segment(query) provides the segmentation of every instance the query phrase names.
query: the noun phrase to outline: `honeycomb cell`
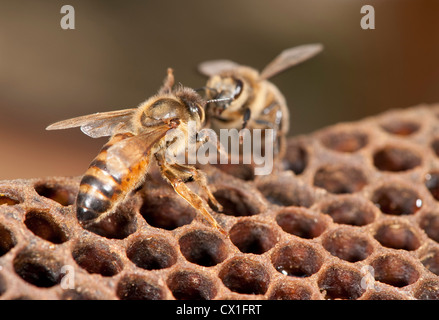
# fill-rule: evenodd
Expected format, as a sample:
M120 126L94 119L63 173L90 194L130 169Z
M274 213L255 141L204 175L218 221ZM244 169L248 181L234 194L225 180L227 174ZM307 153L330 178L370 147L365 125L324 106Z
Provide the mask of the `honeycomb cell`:
M395 184L381 187L374 191L372 196L372 200L379 209L384 213L391 215L409 215L413 214L421 208L423 202L417 193L417 192L410 188L402 186L399 186Z
M86 287L76 287L73 289L64 289L60 297L63 300L99 300L100 297L93 292L89 292Z
M389 248L397 249L401 249L410 251L418 249L421 244L421 241L419 237L412 227L411 227L405 223L397 221L390 221L383 223L377 227L374 233L375 239L382 245Z
M368 182L366 177L362 170L358 168L346 165L336 164L329 164L322 167L317 170L314 176L314 186L316 186L324 189L331 193L337 194L352 193L360 191Z
M389 254L380 256L373 261L371 265L374 269L374 276L376 280L390 285L396 287L404 287L411 284L415 283L418 279L420 275L414 264L408 260L396 254Z
M56 222L54 217L50 215L51 214L47 212L32 210L34 211L30 211L26 214L24 222L27 228L30 230L36 235L43 239L56 244L60 244L68 240L68 236L61 226Z
M356 130L342 130L334 132L330 132L327 134L323 135L320 141L327 148L338 152L351 153L355 152L363 148L367 145L368 141L368 136L363 132Z
M305 147L300 143L296 141L289 141L287 148L286 153L283 160L284 168L285 170L289 170L293 171L297 175L302 174L305 170L308 164L309 159L308 153Z
M167 281L167 285L171 291L174 297L179 300L209 300L214 298L217 294L218 290L214 282L207 276L197 271L185 270L181 270L175 272L168 277Z
M439 201L439 172L431 172L425 175L425 185L435 200Z
M327 226L327 220L322 217L321 215L317 215L306 209L293 207L288 207L280 210L276 216L276 221L281 228L286 232L297 236L306 239L311 239L320 236L325 230Z
M168 241L163 238L155 236L143 236L135 239L128 247L126 251L128 258L139 267L148 270L161 269L168 268L177 262L177 254L175 249Z
M0 192L0 205L6 205L10 206L18 204L22 202L17 196L8 193L4 193Z
M391 134L401 136L408 136L413 134L417 132L420 128L420 127L419 123L413 121L401 119L392 119L392 120L384 122L381 124L381 128L385 131Z
M251 197L243 192L234 188L224 187L216 190L213 194L216 199L223 207L222 213L227 215L236 216L250 216L255 215L259 213L259 209L255 204L256 200Z
M140 213L146 221L151 226L168 230L172 230L190 223L195 217L197 213L192 207L181 199L176 195L169 196L165 195L159 197L152 194L146 193L144 197L142 206L140 208Z
M437 212L427 212L427 213L423 215L420 221L420 227L424 230L428 237L437 242L439 242L439 213Z
M119 299L124 300L161 300L165 298L165 293L163 288L158 285L153 281L146 278L142 276L134 274L129 274L131 275L126 275L118 282L116 290L116 294Z
M116 209L116 211L103 218L99 219L99 221L94 222L83 225L84 228L98 235L111 239L123 239L127 237L133 233L137 230L137 220L136 215L134 210L131 210L124 206L121 206Z
M361 285L361 281L363 277L361 273L355 269L347 267L343 265L333 265L325 269L324 272L319 275L318 284L319 288L325 299L333 300L338 299L352 300L357 299L364 293L365 289Z
M412 169L421 165L421 157L416 153L408 148L402 147L387 146L375 152L373 156L373 162L376 168L381 171L398 172L406 171Z
M435 247L434 248L430 248L426 253L420 256L420 260L426 269L433 273L434 274L439 276L439 248Z
M62 264L50 253L45 251L35 250L31 248L26 248L18 253L13 260L13 266L15 271L22 279L31 284L38 287L47 288L57 285L61 280L62 276L61 272Z
M0 224L0 257L4 255L9 252L12 248L14 248L17 243L17 241L12 231L6 227L4 225Z
M218 235L212 232L204 230L193 230L180 237L179 242L180 250L185 258L189 261L196 264L207 267L216 265L226 259L227 255L227 246L222 238Z
M72 256L79 266L92 274L96 273L106 277L110 277L119 273L123 268L123 264L121 258L114 252L110 248L106 243L95 239L88 239L78 242L75 246L72 252Z
M331 254L343 260L350 262L355 262L365 260L373 251L373 245L368 236L363 233L365 232L358 231L351 228L339 228L324 235L322 241L323 247Z
M323 258L313 246L300 242L294 242L282 246L274 251L271 257L272 263L277 271L285 275L295 277L308 277L319 271L323 262Z
M375 220L376 214L376 209L373 204L366 200L357 198L354 198L350 196L343 196L332 200L322 205L321 210L324 213L329 215L335 223L357 226L363 226L371 223Z
M76 198L77 190L69 186L64 186L59 184L47 183L40 183L35 185L35 191L41 196L52 200L57 202L63 206L67 206L73 204Z
M235 257L224 264L219 272L219 276L223 283L227 287L232 291L245 294L265 294L268 288L270 281L270 274L261 263L249 258L239 257Z
M292 176L287 176L285 175L274 181L268 178L258 180L257 188L265 197L270 203L281 206L289 206L310 207L314 202L314 195L312 190L306 185L302 184L294 179Z
M439 300L439 280L435 279L426 279L428 280L421 281L418 286L416 290L414 292L414 296L416 299L423 300Z
M276 234L271 227L263 223L251 220L244 220L239 222L238 222L233 226L229 232L230 239L235 246L238 247L241 252L248 253L261 254L271 249L276 243L278 238Z
M292 280L286 281L282 280L277 284L274 287L268 297L269 300L312 300L314 297L314 293L312 288L308 285L298 281L290 281Z

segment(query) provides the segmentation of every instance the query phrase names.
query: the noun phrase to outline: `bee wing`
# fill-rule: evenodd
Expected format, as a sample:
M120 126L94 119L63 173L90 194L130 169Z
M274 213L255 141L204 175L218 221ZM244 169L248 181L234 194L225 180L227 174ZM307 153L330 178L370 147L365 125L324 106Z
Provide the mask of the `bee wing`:
M65 120L49 125L45 130L56 130L80 127L81 131L92 138L96 138L104 136L110 136L118 131L120 132L129 131L127 125L133 114L138 108L134 108L132 109L128 109L92 114Z
M198 65L198 71L202 74L209 77L220 73L227 70L231 70L236 69L240 65L230 60L210 60L212 61L207 61L203 62Z
M271 62L264 68L260 75L260 79L267 79L293 66L303 62L309 59L317 54L323 50L323 45L319 44L309 44L307 45L303 45L287 49L283 51Z
M169 125L160 125L155 127L149 128L144 132L138 135L133 136L120 141L111 146L107 151L107 168L111 174L117 175L126 171L142 161L148 161L148 157L152 147L161 139L162 139L171 128Z

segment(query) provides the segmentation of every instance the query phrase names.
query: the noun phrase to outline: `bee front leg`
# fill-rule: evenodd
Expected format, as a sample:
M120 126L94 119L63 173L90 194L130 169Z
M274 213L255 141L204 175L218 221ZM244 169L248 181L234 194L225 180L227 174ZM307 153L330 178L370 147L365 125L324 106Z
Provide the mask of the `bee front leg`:
M176 192L184 199L193 207L202 214L205 219L214 227L218 230L225 235L228 235L225 231L216 221L211 215L208 210L206 205L201 198L188 187L185 183L188 178L188 168L178 165L168 165L164 162L161 162L159 166L163 176L166 177ZM199 179L197 182L202 183L206 181L199 177L203 176L195 170L197 169L192 169L196 172L194 176L194 180ZM209 199L211 195L214 200L213 195L208 191ZM207 190L208 190L207 185L205 185ZM203 189L205 188L201 185Z

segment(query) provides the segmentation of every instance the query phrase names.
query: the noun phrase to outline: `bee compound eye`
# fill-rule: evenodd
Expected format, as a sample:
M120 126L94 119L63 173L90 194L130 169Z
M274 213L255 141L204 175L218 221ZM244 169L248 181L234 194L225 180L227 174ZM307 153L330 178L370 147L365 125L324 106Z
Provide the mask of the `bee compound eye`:
M235 83L236 83L235 89L233 93L233 98L236 99L239 97L242 92L242 90L244 85L242 81L238 79L235 79Z

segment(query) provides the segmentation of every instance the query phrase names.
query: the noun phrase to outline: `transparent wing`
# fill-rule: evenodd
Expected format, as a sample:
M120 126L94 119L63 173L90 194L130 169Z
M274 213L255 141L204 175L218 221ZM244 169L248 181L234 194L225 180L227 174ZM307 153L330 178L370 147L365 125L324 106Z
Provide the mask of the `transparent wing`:
M240 65L230 60L210 60L212 61L207 61L203 62L198 65L198 71L202 74L210 77L211 76L215 75L227 70L231 70L236 69Z
M149 128L144 133L127 138L116 143L107 150L107 162L106 162L109 173L117 175L126 171L126 169L130 169L134 166L142 161L148 161L150 150L161 139L162 139L171 128L169 125L164 124L155 127Z
M316 55L323 50L323 45L319 44L308 44L287 49L281 52L272 62L267 65L261 73L260 76L261 79L267 79L293 66L301 63L307 60Z
M82 132L91 137L96 138L104 136L110 136L117 132L121 132L128 131L128 124L133 114L138 108L131 108L133 109L128 109L92 114L65 120L49 125L45 130L56 130L80 127Z

